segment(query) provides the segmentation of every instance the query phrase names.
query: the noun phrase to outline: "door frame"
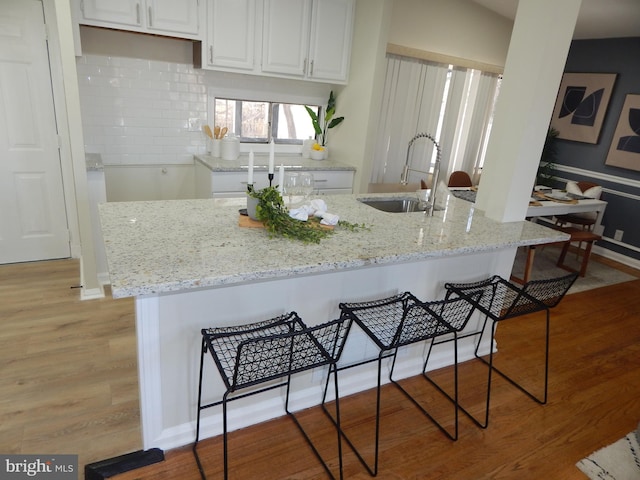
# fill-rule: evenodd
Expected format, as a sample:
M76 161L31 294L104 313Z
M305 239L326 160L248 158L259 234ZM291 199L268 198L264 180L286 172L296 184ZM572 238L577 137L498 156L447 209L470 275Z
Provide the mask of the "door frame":
M69 0L41 0L43 5L48 34L51 77L56 118L60 143L60 158L68 226L70 235L70 249L72 258L80 258L80 277L78 282L81 300L104 297L104 289L98 278L89 206L84 141L81 118L80 101L75 55L81 51L74 41L74 35L79 27L72 19L72 14Z

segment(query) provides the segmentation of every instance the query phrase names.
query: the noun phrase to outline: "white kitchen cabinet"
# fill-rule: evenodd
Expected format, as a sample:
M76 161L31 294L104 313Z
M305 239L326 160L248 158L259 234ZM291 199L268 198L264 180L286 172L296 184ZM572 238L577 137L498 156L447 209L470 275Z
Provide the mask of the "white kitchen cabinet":
M264 0L263 30L262 72L317 81L329 81L335 83L346 83L349 68L355 4L353 0Z
M247 194L247 171L213 171L200 162L196 161L195 181L197 198L206 198L241 197ZM314 193L322 194L339 193L352 193L354 170L308 170L296 168L290 171L308 171L314 175ZM254 187L259 190L268 186L268 180L266 174L256 172ZM278 175L276 171L276 180Z
M254 70L255 62L256 39L255 35L256 27L256 0L209 0L207 10L207 38L206 49L202 52L205 56L202 63L214 67L219 67L247 71Z
M204 13L204 0L81 0L75 4L81 9L78 17L80 24L146 33L150 33L192 39L201 39L201 32L199 19Z
M308 58L310 23L312 8L312 0L264 0L262 72L283 74L302 78L306 77Z
M312 80L322 80L336 82L346 82L349 72L355 5L353 0L315 0L313 7L309 52L310 61L308 75Z
M192 165L105 165L104 170L106 185L106 197L108 202L170 200L195 198L194 177L194 170Z

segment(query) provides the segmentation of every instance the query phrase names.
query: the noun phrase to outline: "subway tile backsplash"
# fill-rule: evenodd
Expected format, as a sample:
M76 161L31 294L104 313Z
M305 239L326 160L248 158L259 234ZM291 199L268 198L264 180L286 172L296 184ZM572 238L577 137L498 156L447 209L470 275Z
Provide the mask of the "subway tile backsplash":
M190 64L154 60L92 54L86 54L76 59L86 153L100 153L105 165L193 164L193 154L204 153L206 148L205 136L201 127L207 123L208 101L217 95L233 98L322 105L332 87L326 84L299 80L199 69Z
M201 128L190 131L190 119L200 126L207 122L207 99L206 72L196 69L191 65L131 58L85 55L77 59L77 66L85 147L87 153L100 153L106 165L185 164L193 163L193 154L205 152L205 138Z

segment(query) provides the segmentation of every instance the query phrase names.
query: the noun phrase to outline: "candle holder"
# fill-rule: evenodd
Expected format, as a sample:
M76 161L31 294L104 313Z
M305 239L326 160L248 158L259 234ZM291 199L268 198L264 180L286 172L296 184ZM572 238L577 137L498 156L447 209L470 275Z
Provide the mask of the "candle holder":
M271 188L272 184L274 177L274 173L268 173L269 185Z

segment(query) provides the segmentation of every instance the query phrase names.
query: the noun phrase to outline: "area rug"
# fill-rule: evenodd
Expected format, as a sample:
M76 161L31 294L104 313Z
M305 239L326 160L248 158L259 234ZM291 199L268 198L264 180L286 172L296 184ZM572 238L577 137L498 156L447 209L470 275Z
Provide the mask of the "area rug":
M625 437L610 445L593 453L588 457L579 461L576 466L592 480L636 480L640 479L640 449L635 431L630 433Z
M571 288L569 294L629 281L637 279L635 277L598 262L593 259L590 259L585 277L579 277ZM549 278L566 274L567 271L556 266L560 253L561 247L549 245L541 247L537 247L530 280ZM517 278L522 278L527 251L527 247L520 247L517 253L512 272ZM576 259L576 253L572 251L567 254L565 264L573 268L579 269L581 259Z

